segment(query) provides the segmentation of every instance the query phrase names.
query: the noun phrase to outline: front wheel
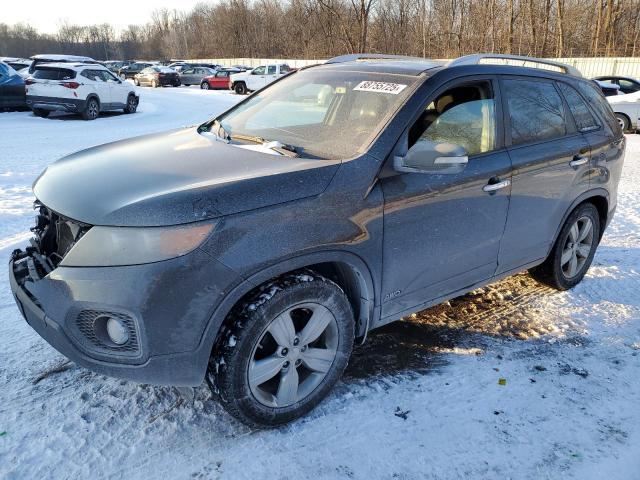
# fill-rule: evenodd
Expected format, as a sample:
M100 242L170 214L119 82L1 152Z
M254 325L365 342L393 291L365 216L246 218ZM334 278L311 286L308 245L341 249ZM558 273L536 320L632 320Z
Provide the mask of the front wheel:
M140 83L138 79L134 77L134 83L136 86L140 86Z
M207 378L225 408L240 421L257 428L272 427L289 422L309 412L324 398L342 375L352 351L354 338L354 318L351 306L343 290L333 282L312 272L304 271L282 277L263 286L233 313L222 332L210 361Z
M123 73L122 72L119 76L119 78L123 81L127 80L126 79L126 75Z
M157 81L157 80L153 79L155 80L152 80L151 85L153 88L158 88L159 84Z
M533 277L541 282L559 290L567 290L574 287L582 280L591 264L600 238L600 219L598 211L592 203L585 203L578 207L567 219L548 257L544 263L530 271Z
M98 101L94 98L90 98L86 103L85 108L81 114L84 120L93 120L97 118L99 114L100 109Z
M247 89L246 84L242 82L241 82L234 84L234 90L236 94L242 95L246 94L248 90Z

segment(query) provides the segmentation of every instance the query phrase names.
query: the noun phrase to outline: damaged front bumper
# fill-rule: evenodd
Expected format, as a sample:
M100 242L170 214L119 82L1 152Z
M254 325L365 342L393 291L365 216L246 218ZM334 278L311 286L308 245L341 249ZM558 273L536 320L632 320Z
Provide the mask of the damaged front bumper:
M39 264L38 253L30 246L26 251L15 250L9 263L9 283L18 307L29 325L44 339L62 354L78 364L98 373L156 385L197 386L202 382L206 370L211 347L201 340L215 308L226 293L225 285L232 285L238 278L233 272L198 249L180 258L150 264L121 267L57 267L45 274ZM106 342L99 332L100 322L108 316L115 316L127 324L131 334L125 348Z

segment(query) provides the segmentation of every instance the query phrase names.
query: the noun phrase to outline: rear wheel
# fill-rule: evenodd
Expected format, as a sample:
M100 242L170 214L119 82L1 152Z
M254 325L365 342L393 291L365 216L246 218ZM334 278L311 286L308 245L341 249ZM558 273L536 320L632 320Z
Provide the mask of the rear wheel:
M625 132L629 131L631 127L629 118L625 115L620 113L616 113L615 115L618 122L623 132Z
M49 110L35 108L31 111L33 111L34 115L39 116L37 117L45 118L49 116L50 112Z
M200 86L202 90L209 90L210 88L210 84L209 86L208 82L202 82Z
M140 86L140 83L138 79L134 77L134 83L136 86Z
M119 76L122 81L125 81L126 79L126 75L123 73L122 72Z
M234 90L236 93L237 94L242 95L246 94L248 90L247 89L246 84L243 82L239 82L234 85Z
M578 207L567 219L550 254L543 264L531 270L532 276L543 283L559 290L566 290L572 288L582 280L591 264L596 251L600 235L600 221L599 214L595 206L589 202Z
M136 112L138 104L138 99L134 96L136 95L129 95L127 99L127 102L124 111L127 114L131 114Z
M153 88L157 88L159 85L158 81L154 79L153 81L152 79L151 85Z
M289 422L309 412L323 399L335 384L345 369L353 347L354 331L353 313L349 301L340 287L331 281L311 272L299 272L281 278L265 285L239 308L224 328L210 361L207 378L225 408L239 420L253 427L272 427Z
M94 98L89 98L86 103L85 108L81 114L84 120L94 120L99 116L100 109L98 101Z

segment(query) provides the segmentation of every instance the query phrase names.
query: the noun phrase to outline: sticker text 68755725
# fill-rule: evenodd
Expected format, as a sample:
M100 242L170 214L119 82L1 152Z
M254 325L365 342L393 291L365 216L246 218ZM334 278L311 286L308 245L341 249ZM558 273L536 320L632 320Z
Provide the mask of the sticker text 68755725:
M368 81L363 81L358 84L354 89L356 91L363 91L383 93L398 94L408 85L402 84L390 83L386 82Z

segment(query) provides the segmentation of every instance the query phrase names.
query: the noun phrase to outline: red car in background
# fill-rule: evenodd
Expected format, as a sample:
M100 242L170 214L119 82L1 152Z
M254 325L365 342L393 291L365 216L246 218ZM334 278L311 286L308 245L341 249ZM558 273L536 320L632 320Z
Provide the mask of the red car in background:
M201 84L201 89L230 89L230 75L236 73L243 71L239 69L223 69L217 71L214 75L203 77Z

